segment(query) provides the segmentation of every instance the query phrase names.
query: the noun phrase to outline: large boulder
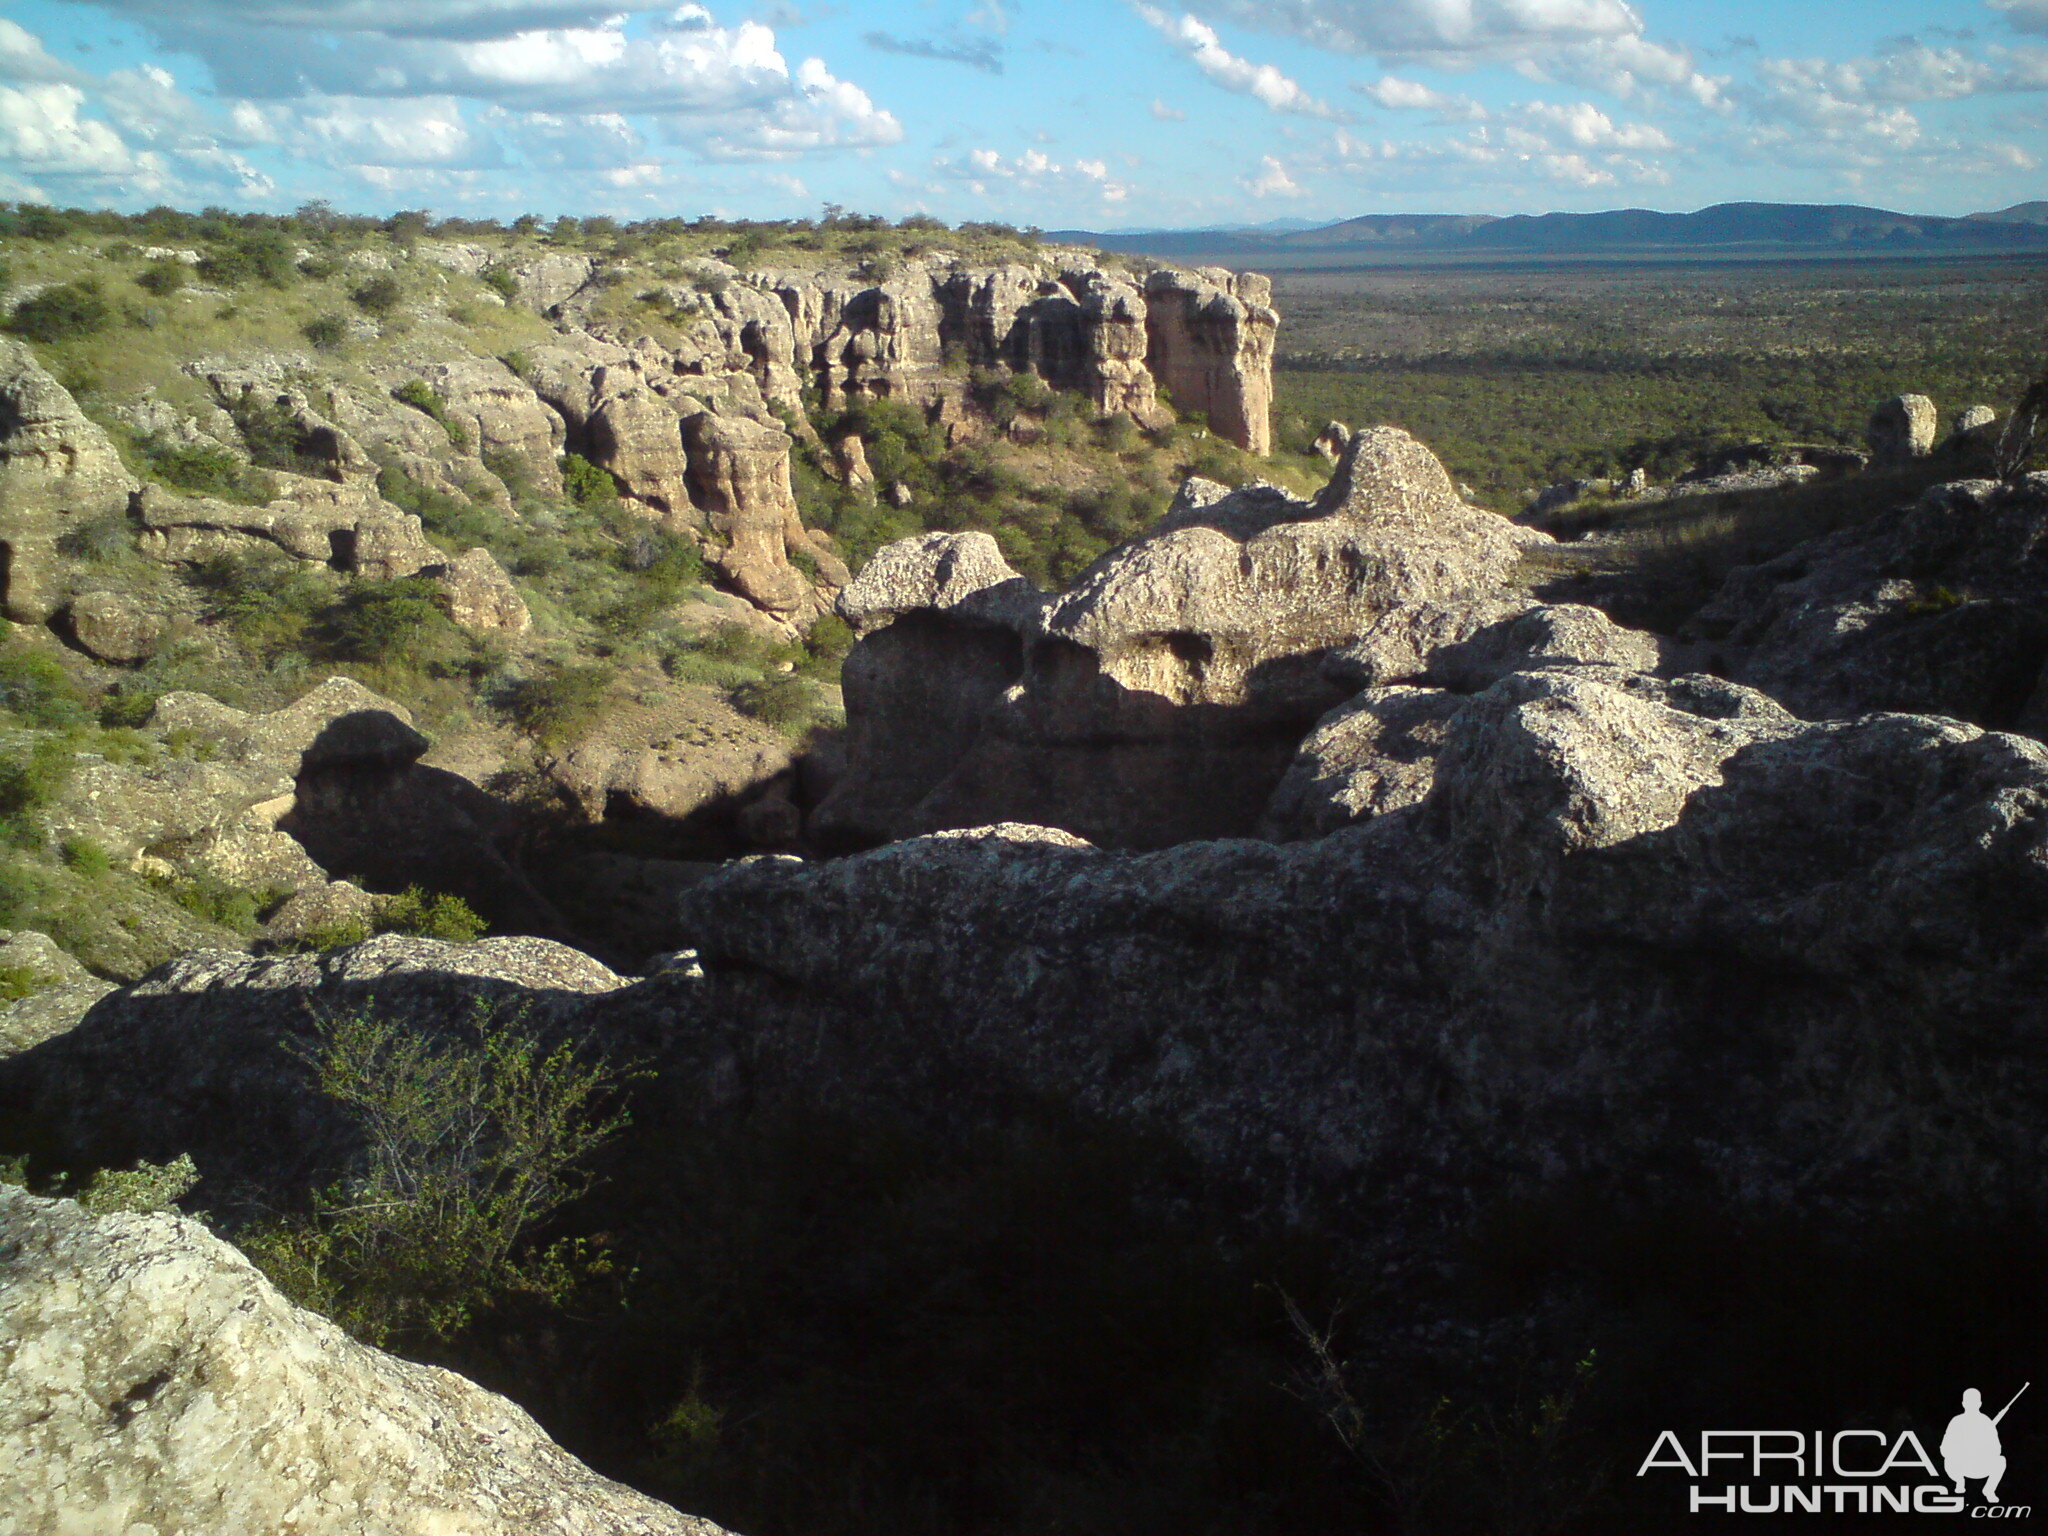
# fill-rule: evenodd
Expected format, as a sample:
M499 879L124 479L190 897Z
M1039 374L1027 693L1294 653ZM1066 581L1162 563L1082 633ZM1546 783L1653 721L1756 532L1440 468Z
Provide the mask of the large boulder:
M8 1529L26 1536L130 1536L139 1531L202 1531L229 1536L473 1533L477 1536L545 1531L590 1536L719 1536L718 1528L660 1504L598 1475L553 1443L521 1408L452 1372L401 1360L355 1342L331 1322L289 1304L244 1257L197 1222L169 1214L89 1214L74 1203L0 1188L0 1482Z
M430 571L445 593L450 618L457 624L479 632L521 635L533 627L529 608L508 575L487 548L475 547L448 564Z
M1330 484L1312 504L1259 484L1234 492L1192 481L1154 530L1096 561L1058 598L1037 600L983 539L930 537L884 551L845 593L840 608L861 636L843 674L848 716L848 770L813 819L826 842L858 843L1004 820L1058 826L1103 845L1137 847L1252 832L1295 748L1316 720L1361 684L1332 663L1401 614L1473 596L1494 599L1454 632L1463 639L1482 623L1532 606L1520 575L1524 553L1550 540L1462 502L1437 459L1405 433L1385 427L1355 434Z
M76 645L99 660L117 663L137 663L155 654L167 626L164 615L132 594L101 590L77 594L66 604L64 620Z
M546 757L541 770L586 821L632 828L639 851L698 857L727 856L752 850L736 819L743 807L794 766L797 747L788 737L739 713L711 690L684 686L640 699L617 699L590 731Z
M8 618L23 623L43 623L57 604L55 540L68 519L124 512L136 487L107 434L81 412L71 395L40 365L29 345L0 336L0 601Z
M1873 412L1866 430L1866 439L1875 460L1883 464L1897 464L1928 455L1933 449L1939 425L1939 414L1932 400L1921 394L1903 394L1885 401Z

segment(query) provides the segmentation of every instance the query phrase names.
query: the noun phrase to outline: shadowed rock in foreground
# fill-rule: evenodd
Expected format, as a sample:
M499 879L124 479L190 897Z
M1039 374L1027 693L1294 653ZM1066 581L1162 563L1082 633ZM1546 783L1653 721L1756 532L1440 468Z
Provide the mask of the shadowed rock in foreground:
M205 1531L211 1536L358 1536L369 1531L397 1536L534 1536L722 1536L716 1525L682 1514L598 1475L554 1444L521 1408L447 1370L409 1363L354 1342L331 1322L292 1306L237 1252L191 1219L123 1213L93 1217L70 1201L40 1199L3 1184L0 1191L0 1504L6 1529L21 1536L131 1536L138 1531Z

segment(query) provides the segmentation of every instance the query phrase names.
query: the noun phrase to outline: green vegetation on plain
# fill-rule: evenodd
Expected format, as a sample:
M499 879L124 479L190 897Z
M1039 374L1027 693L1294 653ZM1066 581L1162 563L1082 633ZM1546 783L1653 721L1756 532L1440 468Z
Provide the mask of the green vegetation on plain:
M1948 418L1975 402L2007 410L2048 353L2048 260L2003 259L1961 262L1862 262L1476 271L1400 270L1283 274L1275 280L1283 321L1276 378L1276 437L1289 448L1305 449L1328 420L1401 425L1423 439L1488 506L1517 511L1529 490L1567 479L1621 475L1638 466L1665 480L1719 448L1754 441L1859 445L1873 406L1896 393L1927 393Z

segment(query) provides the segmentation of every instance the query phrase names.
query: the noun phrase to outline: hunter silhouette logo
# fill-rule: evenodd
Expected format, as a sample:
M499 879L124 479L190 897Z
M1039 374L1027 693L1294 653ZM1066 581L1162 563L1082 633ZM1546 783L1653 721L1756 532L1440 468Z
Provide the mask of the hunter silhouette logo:
M1962 1412L1951 1419L1940 1445L1945 1470L1959 1495L1966 1493L1966 1480L1983 1479L1983 1498L1992 1505L2000 1502L1997 1490L2007 1465L2002 1449L1997 1426L2031 1383L2027 1382L1996 1416L1986 1417L1981 1410L1981 1393L1973 1387L1962 1394Z
M1761 1514L1964 1514L1973 1519L2025 1519L2032 1515L2031 1506L2004 1502L1999 1491L2007 1466L1998 1426L2032 1384L2027 1381L1994 1416L1983 1413L1981 1393L1974 1387L1961 1393L1962 1412L1950 1419L1939 1443L1940 1467L1913 1428L1889 1432L1869 1428L1828 1431L1791 1428L1700 1431L1696 1450L1674 1430L1662 1430L1636 1476L1682 1471L1691 1482L1686 1501L1690 1513ZM1968 1484L1980 1484L1981 1499L1972 1501Z

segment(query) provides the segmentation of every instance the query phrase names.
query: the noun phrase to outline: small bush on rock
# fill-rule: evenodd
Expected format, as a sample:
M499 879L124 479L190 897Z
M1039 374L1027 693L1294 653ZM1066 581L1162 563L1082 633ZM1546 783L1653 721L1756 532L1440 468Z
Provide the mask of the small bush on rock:
M377 924L378 930L452 942L470 942L482 936L488 929L488 922L459 897L446 893L426 891L416 885L402 893L382 899L378 909Z
M352 1110L362 1129L362 1151L343 1177L316 1195L307 1214L247 1233L241 1245L289 1296L332 1317L361 1339L380 1344L395 1335L447 1339L481 1311L520 1295L558 1306L585 1281L609 1268L602 1255L575 1241L536 1247L535 1230L587 1189L584 1161L626 1123L612 1103L626 1076L608 1063L583 1058L568 1044L550 1045L520 1016L495 1016L480 1007L456 1038L424 1038L412 1021L360 1012L327 1021L305 1057L324 1093Z
M153 1213L170 1209L199 1182L199 1172L188 1152L163 1165L142 1161L130 1170L101 1169L95 1172L77 1198L80 1205L94 1216L123 1212Z

